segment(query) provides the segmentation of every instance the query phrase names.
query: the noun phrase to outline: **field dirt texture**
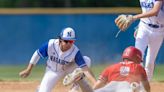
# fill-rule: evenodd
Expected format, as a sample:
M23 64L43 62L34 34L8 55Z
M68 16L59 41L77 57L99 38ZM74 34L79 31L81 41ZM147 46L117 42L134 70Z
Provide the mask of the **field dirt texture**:
M1 81L0 84L0 92L36 92L37 86L38 88L39 82L37 81L24 81L26 82L20 81L12 81L14 82L9 81L5 82L7 81ZM150 83L151 85L151 92L164 92L164 82L152 82ZM68 89L71 87L67 86L69 87L64 87L60 81L57 86L54 88L52 92L68 92Z

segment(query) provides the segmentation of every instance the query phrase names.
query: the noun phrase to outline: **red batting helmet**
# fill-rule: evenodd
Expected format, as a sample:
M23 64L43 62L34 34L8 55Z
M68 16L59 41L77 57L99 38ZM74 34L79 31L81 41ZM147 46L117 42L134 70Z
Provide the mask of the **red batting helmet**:
M137 63L143 62L142 61L142 54L140 50L132 46L130 46L126 48L123 53L122 58L124 59L128 59L133 61Z

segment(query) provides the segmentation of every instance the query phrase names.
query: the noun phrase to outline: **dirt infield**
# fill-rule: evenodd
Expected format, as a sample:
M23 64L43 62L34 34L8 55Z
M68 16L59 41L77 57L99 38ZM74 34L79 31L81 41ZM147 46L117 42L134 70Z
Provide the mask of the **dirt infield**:
M2 82L4 81L0 82L0 92L35 92L37 87L39 84L40 83L36 81L32 82L31 81L25 82L17 82L19 81L11 82ZM164 92L164 82L152 82L151 85L151 92ZM56 90L52 92L68 92L66 91L70 88L68 87L64 87L61 83L57 83L59 84L54 88Z

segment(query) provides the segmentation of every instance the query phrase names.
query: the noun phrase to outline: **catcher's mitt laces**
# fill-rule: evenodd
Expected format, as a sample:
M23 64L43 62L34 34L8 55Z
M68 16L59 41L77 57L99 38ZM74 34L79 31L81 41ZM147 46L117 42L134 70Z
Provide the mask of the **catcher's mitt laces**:
M115 36L115 38L117 38L121 31L120 29Z

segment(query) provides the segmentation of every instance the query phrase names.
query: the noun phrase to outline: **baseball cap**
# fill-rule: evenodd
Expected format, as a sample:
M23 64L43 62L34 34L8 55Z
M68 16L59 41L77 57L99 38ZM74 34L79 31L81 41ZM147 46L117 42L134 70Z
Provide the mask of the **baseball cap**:
M64 28L61 33L60 32L59 38L63 40L76 40L75 36L75 32L73 28L69 27L65 28Z

